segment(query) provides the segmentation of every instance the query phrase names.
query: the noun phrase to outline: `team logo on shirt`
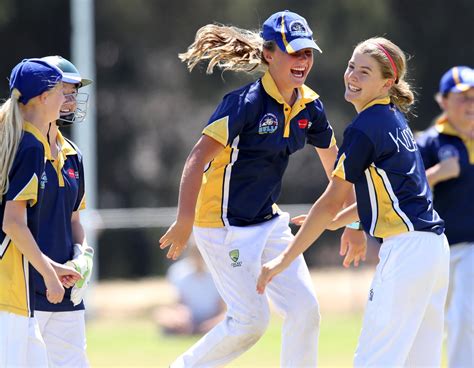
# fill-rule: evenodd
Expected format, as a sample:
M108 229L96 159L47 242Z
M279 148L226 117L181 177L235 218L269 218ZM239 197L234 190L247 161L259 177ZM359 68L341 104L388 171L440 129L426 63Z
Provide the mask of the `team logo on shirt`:
M289 26L291 36L294 37L299 37L303 36L304 37L308 36L307 26L301 21L299 20L294 20L296 21L291 22Z
M67 171L68 176L73 179L79 179L79 173L72 168L69 168Z
M307 119L300 119L299 121L298 119L298 124L299 128L303 129L307 128L309 124L309 120Z
M258 133L261 134L270 134L275 132L278 128L278 121L275 115L271 113L266 113L262 118L259 123L259 129Z
M459 152L457 148L452 145L443 145L438 151L438 159L441 161L445 160L452 157L459 157Z
M48 182L48 178L47 177L46 172L43 172L41 176L40 183L40 189L44 189L47 182Z
M409 128L408 127L404 129L397 128L394 135L391 131L388 133L391 139L393 140L397 147L397 152L400 152L400 145L410 152L414 152L418 150L413 134Z
M231 265L233 267L239 267L242 265L242 261L238 261L239 259L239 251L238 249L234 249L230 251L229 254L230 257L233 262Z

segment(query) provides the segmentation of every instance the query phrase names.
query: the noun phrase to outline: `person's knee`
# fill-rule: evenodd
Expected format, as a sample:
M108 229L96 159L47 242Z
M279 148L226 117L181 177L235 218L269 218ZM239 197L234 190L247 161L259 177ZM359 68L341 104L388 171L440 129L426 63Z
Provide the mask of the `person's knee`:
M249 346L253 345L257 341L258 341L265 332L268 326L270 320L270 316L269 311L261 311L250 316L246 316L243 318L235 318L229 317L232 325L232 329L242 344Z

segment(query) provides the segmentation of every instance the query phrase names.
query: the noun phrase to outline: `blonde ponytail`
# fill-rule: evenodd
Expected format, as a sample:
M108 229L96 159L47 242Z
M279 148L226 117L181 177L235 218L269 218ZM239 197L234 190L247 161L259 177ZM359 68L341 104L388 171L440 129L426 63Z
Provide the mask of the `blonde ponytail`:
M223 70L240 71L249 72L259 71L262 64L266 64L263 58L262 49L264 46L264 42L259 33L234 27L215 24L209 24L199 29L196 34L195 40L188 48L187 52L179 54L179 58L186 63L190 72L201 61L207 61L208 65L206 71L207 74L212 74L215 66ZM270 45L265 45L265 47L273 47Z
M23 126L23 119L19 107L18 99L21 93L16 89L14 89L11 97L0 106L0 188L0 203L2 202L4 193L5 195L9 187L9 181L8 176L13 164L14 159L22 136Z

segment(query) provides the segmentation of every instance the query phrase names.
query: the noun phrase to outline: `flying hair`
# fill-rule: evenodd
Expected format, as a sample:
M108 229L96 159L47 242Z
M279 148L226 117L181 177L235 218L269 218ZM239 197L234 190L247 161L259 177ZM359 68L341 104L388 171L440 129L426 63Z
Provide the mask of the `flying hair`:
M273 49L273 43L264 42L259 33L231 26L227 26L218 24L209 24L197 30L194 42L190 45L185 53L178 54L181 61L185 62L189 70L192 71L196 65L203 61L208 62L206 73L211 75L216 67L224 71L241 71L249 73L261 71L262 67L266 65L262 51L263 47Z

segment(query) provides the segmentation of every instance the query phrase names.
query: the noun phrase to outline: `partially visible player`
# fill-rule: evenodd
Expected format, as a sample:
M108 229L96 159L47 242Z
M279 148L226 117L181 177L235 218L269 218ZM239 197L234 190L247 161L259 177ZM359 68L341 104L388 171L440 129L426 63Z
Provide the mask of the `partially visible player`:
M305 19L297 14L286 10L272 15L264 22L261 34L228 26L206 25L197 32L195 41L181 57L191 69L202 60L209 61L208 73L216 66L226 70L250 72L260 68L266 71L263 77L254 82L227 94L212 116L186 162L181 181L177 220L160 240L162 248L170 247L167 257L175 259L181 254L194 227L194 237L219 291L227 306L227 317L173 363L171 367L218 367L230 362L251 347L266 330L270 316L268 297L284 318L282 337L281 365L285 367L314 367L317 363L319 324L319 307L305 259L301 255L284 274L276 278L265 296L256 295L255 284L261 265L281 252L293 239L289 223L289 215L281 211L276 204L281 191L281 182L291 154L309 144L314 145L329 177L337 152L333 132L318 94L304 84L313 64L313 51L320 50ZM349 229L344 233L351 245L366 249L364 232Z
M2 226L0 233L0 367L47 366L46 351L34 315L34 286L32 280L32 265L41 274L46 286L46 296L49 302L56 304L63 300L64 290L59 277L66 277L69 283L81 277L71 268L53 262L41 252L37 244L41 206L45 183L45 155L49 148L46 137L49 121L59 118L60 105L64 102L62 79L62 74L60 70L39 59L25 59L13 68L9 81L11 96L0 106L0 219Z
M447 71L442 77L436 99L442 111L441 115L436 119L434 127L428 129L416 139L425 165L428 181L433 188L434 206L446 223L446 234L450 243L450 278L446 311L447 345L449 367L474 367L474 228L473 224L474 208L474 70L466 66L456 66Z
M83 121L86 115L88 94L78 92L79 88L91 83L92 81L82 78L76 67L68 60L59 56L49 56L41 59L60 69L63 74L63 89L65 101L61 108L60 116L49 124L47 138L51 151L46 154L45 183L39 227L38 245L43 252L54 261L71 265L82 274L83 279L70 283L62 303L52 304L46 299L46 287L40 275L36 271L34 277L36 289L36 298L35 313L48 353L49 367L89 367L86 351L85 312L82 298L92 271L92 263L93 249L87 245L84 228L81 223L79 211L85 208L84 170L81 152L73 142L63 136L58 128Z
M357 204L338 215L335 221L340 226L358 219L369 234L381 241L380 259L371 287L361 334L353 365L360 367L390 367L413 366L439 367L441 363L441 347L443 331L444 311L449 275L449 247L444 233L444 222L433 209L430 190L425 174L422 159L404 115L415 98L404 78L406 71L406 60L402 50L386 38L371 38L356 46L344 75L345 99L354 106L358 114L345 131L332 179L325 192L314 205L291 245L281 254L263 266L256 288L261 293L267 284L294 261L329 225L338 212L353 183L356 189Z

